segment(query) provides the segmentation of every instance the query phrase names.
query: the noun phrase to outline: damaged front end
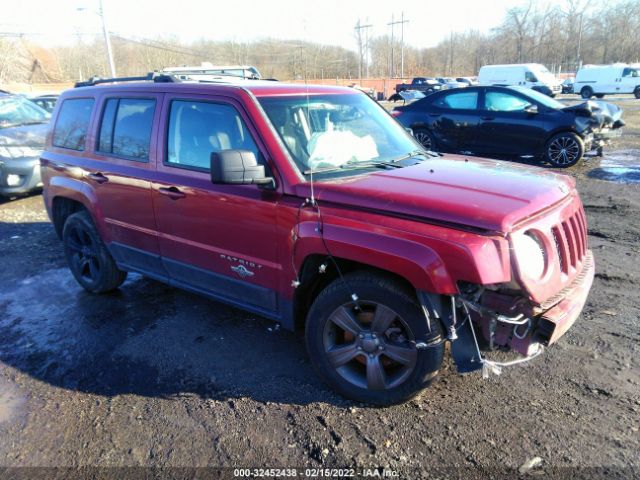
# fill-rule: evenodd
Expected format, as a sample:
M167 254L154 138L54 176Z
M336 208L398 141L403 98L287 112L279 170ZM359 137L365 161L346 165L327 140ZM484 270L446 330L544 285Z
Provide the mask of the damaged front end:
M489 370L499 374L500 367L524 362L540 354L544 348L556 342L575 322L582 310L593 282L595 270L593 256L587 245L586 216L576 195L553 211L523 226L508 236L512 254L512 280L506 284L481 285L465 282L458 282L459 293L440 303L440 318L451 343L451 352L459 372L464 373L483 368L485 375ZM520 355L517 359L507 362L491 361L485 353L497 350L510 351Z
M576 123L585 138L585 148L588 150L598 150L601 154L601 149L610 143L612 139L616 138L621 136L621 128L626 124L622 119L622 109L616 105L607 102L590 100L577 105L570 106L563 109L563 111L572 113L576 115Z

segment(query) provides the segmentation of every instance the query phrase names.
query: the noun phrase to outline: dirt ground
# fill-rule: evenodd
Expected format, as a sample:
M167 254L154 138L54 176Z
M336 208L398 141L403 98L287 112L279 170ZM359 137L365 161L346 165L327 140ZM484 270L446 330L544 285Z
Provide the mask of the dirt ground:
M458 375L449 360L437 382L415 401L388 409L370 408L340 398L319 382L308 361L301 336L278 329L275 323L132 274L119 292L101 297L87 294L75 283L65 264L61 246L45 214L40 194L0 203L0 407L0 477L75 475L68 471L16 469L9 467L156 467L155 474L186 478L202 477L209 470L179 470L171 467L298 467L353 468L362 477L364 469L386 468L401 478L511 478L529 473L566 478L638 478L640 474L640 350L639 305L640 262L640 101L623 100L629 127L602 159L593 156L574 169L588 218L589 241L596 260L596 279L583 315L565 337L530 364L505 370L500 376ZM148 470L84 470L88 474L121 478ZM232 479L232 469L222 473Z

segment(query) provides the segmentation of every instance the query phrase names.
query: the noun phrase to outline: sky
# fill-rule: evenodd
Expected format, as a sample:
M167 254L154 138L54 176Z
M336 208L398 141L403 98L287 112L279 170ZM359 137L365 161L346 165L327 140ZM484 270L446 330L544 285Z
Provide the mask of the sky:
M200 39L245 41L263 38L298 39L356 49L354 27L359 18L365 24L371 24L370 36L390 34L389 23L393 14L397 21L404 10L404 17L409 20L404 29L404 37L407 44L418 47L434 46L453 31L477 30L487 31L501 23L507 8L522 4L521 0L405 0L380 4L371 1L353 0L264 0L260 1L196 0L161 1L157 0L103 0L105 15L110 31L132 38L153 38L159 35L176 37L187 42ZM76 42L79 34L93 35L101 33L100 17L96 13L100 0L2 0L12 5L4 9L0 21L0 32L23 32L35 34L32 39L45 45L68 44ZM539 0L556 4L562 0ZM399 24L394 32L400 36Z

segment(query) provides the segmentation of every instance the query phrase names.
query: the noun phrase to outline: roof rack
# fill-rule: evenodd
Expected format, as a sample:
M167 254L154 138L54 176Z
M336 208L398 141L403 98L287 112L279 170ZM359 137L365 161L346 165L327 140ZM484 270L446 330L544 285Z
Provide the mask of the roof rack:
M174 75L155 72L149 72L146 76L124 77L107 78L93 77L85 81L75 83L74 88L92 86L104 83L123 82L152 81L156 83L178 83L182 81Z

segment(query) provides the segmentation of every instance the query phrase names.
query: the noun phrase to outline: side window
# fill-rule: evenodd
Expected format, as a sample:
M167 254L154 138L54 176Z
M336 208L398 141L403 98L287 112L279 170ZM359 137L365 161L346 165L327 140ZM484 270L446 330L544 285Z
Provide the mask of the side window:
M622 75L622 77L636 77L640 76L640 75L637 69L631 68L624 68Z
M511 112L522 111L532 104L525 99L503 92L488 91L485 95L485 109L491 111Z
M448 94L435 101L433 105L438 107L452 109L476 109L477 107L478 91L472 91L470 92L460 92Z
M243 120L235 108L231 105L197 101L175 100L171 102L168 133L167 150L167 163L177 166L183 166L205 170L209 170L211 153L232 149L240 149L252 151L260 163L264 163L260 153Z
M126 98L117 99L113 98L107 100L103 112L99 135L98 150L103 153L130 158L141 161L147 161L149 157L150 141L156 102L154 99Z
M53 146L81 151L84 150L86 137L92 110L94 103L94 99L82 98L84 99L69 99L64 101L60 109L52 137Z
M525 71L525 80L528 82L538 82L538 80L536 76L531 72L527 71L526 73Z

